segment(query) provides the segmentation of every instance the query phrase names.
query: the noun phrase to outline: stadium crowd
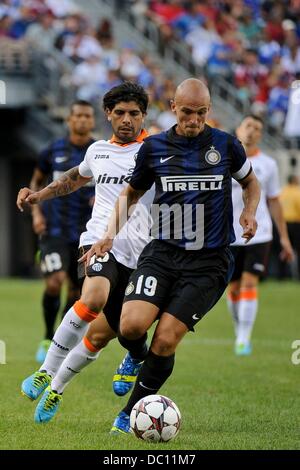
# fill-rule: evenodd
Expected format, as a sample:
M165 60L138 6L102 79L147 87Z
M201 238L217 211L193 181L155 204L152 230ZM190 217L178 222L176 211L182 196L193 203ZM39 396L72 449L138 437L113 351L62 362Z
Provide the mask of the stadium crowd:
M44 53L54 48L60 50L74 65L72 74L61 78L62 87L74 87L74 93L78 99L93 101L100 100L108 90L126 80L137 82L146 88L151 98L152 107L149 111L149 121L156 124L159 128L167 128L174 123L174 119L169 109L169 101L175 91L175 83L171 77L164 73L158 63L146 53L138 52L134 44L125 41L120 47L116 47L111 21L104 17L96 27L91 27L91 21L69 0L60 1L54 0L4 0L0 6L0 40L7 50L17 42L19 46L18 51L24 52L24 64L27 65L25 51L29 46L34 50Z
M136 16L146 16L157 25L164 45L179 40L185 41L195 63L203 67L203 78L210 81L221 75L235 85L239 97L252 105L251 111L262 116L266 116L273 127L279 130L285 125L285 132L288 137L296 137L300 134L293 108L295 100L290 99L295 82L300 76L300 4L299 0L286 1L234 0L187 0L152 1L146 0L116 1L118 10L129 9ZM0 40L21 41L45 52L53 47L58 49L74 63L73 74L62 82L64 86L74 86L78 98L92 101L100 98L113 86L125 80L135 81L146 88L151 97L150 121L158 124L159 128L166 129L175 121L169 110L169 99L174 95L175 87L174 79L167 74L153 58L128 41L116 46L111 20L103 17L96 26L92 26L91 19L86 17L71 0L2 0L0 7Z
M194 62L204 68L205 75L210 79L221 75L234 84L240 98L251 103L252 112L268 117L272 126L278 130L282 128L289 108L293 106L293 101L289 99L291 92L291 84L300 78L300 49L299 45L300 31L300 0L285 1L255 0L192 0L184 1L176 0L162 1L131 0L118 3L118 8L130 8L136 16L146 15L157 24L164 44L180 40L185 41L190 50ZM293 117L286 122L285 132L288 137L299 136L299 130Z

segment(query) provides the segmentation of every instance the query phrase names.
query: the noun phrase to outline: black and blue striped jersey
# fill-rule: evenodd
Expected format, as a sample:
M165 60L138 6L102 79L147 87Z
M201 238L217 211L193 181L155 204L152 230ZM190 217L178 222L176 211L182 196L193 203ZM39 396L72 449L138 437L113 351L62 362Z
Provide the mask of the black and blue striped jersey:
M194 138L190 138L178 135L175 130L175 126L165 132L148 137L144 142L137 155L136 165L129 184L135 189L148 190L155 183L155 196L152 209L152 216L153 220L152 235L157 238L182 248L189 249L214 248L230 245L234 240L232 200L231 196L232 188L232 177L238 180L245 178L251 171L251 165L240 142L233 136L223 131L205 125L204 131Z
M95 192L94 185L90 184L83 187L75 192L65 196L52 199L43 202L41 207L47 223L47 234L50 236L61 237L65 238L69 243L78 242L80 235L85 229L87 221L90 219L92 210L92 202ZM64 173L70 169L79 165L84 158L86 152L89 146L96 141L91 139L85 146L81 147L73 145L67 137L56 140L50 144L40 155L38 160L37 167L41 172L48 176L50 182L58 178Z

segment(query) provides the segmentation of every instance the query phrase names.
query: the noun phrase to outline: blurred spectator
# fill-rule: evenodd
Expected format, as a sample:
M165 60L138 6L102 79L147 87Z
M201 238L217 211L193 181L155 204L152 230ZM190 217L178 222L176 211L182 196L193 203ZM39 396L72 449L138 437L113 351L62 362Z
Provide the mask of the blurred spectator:
M231 31L227 31L223 36L222 41L214 43L212 46L212 51L207 63L207 70L209 75L212 76L222 75L224 77L230 78L232 73L232 61L234 58L234 47L232 39L233 39L233 34Z
M102 19L97 28L95 36L98 41L102 44L103 41L104 43L108 41L109 43L112 41L113 37L112 25L110 20L106 18Z
M266 80L269 74L267 67L259 63L258 53L254 48L250 48L245 51L244 56L240 64L235 67L235 84L238 89L238 93L241 99L253 101L257 101L259 95L259 101L264 103L267 99L267 93L262 97L262 93L266 88Z
M77 87L77 92L76 94L78 99L89 101L92 101L101 96L101 87L103 87L107 81L107 69L105 65L101 60L101 56L93 53L91 53L85 60L76 66L73 72L71 79L72 83Z
M72 35L67 35L62 51L63 53L76 63L78 63L92 55L97 56L102 56L102 48L99 42L93 37L86 33L85 29L81 28L79 31Z
M197 27L202 25L205 19L201 13L199 13L197 1L189 1L185 7L185 11L179 14L171 23L172 27L177 31L182 38L186 38L187 34L195 30Z
M13 21L11 17L6 14L4 14L0 19L0 38L3 37L11 37L10 32Z
M262 25L256 21L252 14L251 10L245 9L244 10L242 14L238 19L239 25L238 29L240 33L244 36L244 38L253 44L257 43L257 42L260 37L261 29L262 29Z
M79 15L73 14L75 15L70 15L65 18L64 19L62 29L60 33L58 35L55 42L55 47L60 50L62 50L66 41L67 37L75 35L80 30L81 26L81 19Z
M157 124L162 130L166 130L173 126L176 122L176 117L170 108L170 103L164 103L164 110L158 115L157 120Z
M149 15L159 24L169 24L177 19L180 15L186 13L181 0L169 0L168 2L158 1L153 0L150 5Z
M58 32L55 26L55 17L50 9L39 16L37 22L30 25L27 30L25 36L26 39L30 45L35 47L41 51L47 52L53 48Z
M290 20L284 20L282 25L285 25L284 30L285 34L284 45L282 49L282 57L281 64L283 69L287 72L291 74L295 74L300 71L300 54L299 39L296 33L296 27L295 23Z
M267 34L270 39L282 44L284 39L284 32L283 28L282 23L284 19L284 5L278 2L274 3L274 5L271 5L271 2L266 2L268 10L266 16L266 23L265 27Z
M296 80L291 84L288 105L287 113L284 125L284 133L285 137L290 138L296 138L300 139L300 71L296 76L297 80Z
M290 79L288 74L282 74L279 78L278 83L271 90L269 95L268 104L268 111L270 118L270 124L278 130L282 129L288 108L289 94L289 83Z
M20 10L20 15L18 19L14 22L12 24L10 30L10 37L15 38L13 39L18 39L22 38L25 34L27 29L31 23L33 23L37 15L36 11L29 8L25 6L22 6Z
M16 19L20 16L19 7L18 3L14 4L11 0L2 0L0 6L0 18L3 18L5 15L13 20Z
M123 43L120 55L120 70L122 77L126 80L131 80L135 81L141 73L143 69L143 63L137 52L134 44L130 43Z
M207 17L204 21L202 26L199 26L194 29L187 35L185 39L187 43L191 48L192 52L191 52L194 63L198 65L203 66L207 63L208 58L211 56L214 43L215 44L220 43L221 40L215 29L213 21L208 18Z
M70 0L45 0L48 7L54 13L56 17L63 17L63 18L77 11L78 9L74 3Z
M278 42L270 38L267 30L264 30L261 35L261 38L258 44L259 61L263 64L271 67L275 59L281 56L281 48Z

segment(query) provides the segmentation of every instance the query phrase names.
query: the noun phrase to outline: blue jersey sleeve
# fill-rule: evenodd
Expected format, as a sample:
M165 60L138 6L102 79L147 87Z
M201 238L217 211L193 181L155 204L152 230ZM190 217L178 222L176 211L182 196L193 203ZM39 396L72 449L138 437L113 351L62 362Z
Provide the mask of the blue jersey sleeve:
M129 183L134 189L139 190L147 190L151 188L154 182L155 177L153 172L149 164L151 156L149 149L149 146L145 143L143 143L138 152L137 155L135 168L129 181Z
M37 163L37 167L40 171L46 175L48 175L52 172L51 153L51 149L52 148L48 147L42 151L39 155L38 161Z
M231 166L230 170L233 178L237 180L240 180L246 177L251 171L251 166L250 162L247 158L244 147L241 143L237 138L233 138L231 148Z

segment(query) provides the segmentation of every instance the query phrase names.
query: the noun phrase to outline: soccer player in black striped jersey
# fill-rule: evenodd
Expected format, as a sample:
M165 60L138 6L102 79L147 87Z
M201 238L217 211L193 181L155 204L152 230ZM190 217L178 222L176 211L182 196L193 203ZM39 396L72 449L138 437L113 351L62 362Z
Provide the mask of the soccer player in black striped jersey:
M178 123L168 131L147 138L138 152L136 166L129 184L119 198L104 237L91 248L85 258L88 263L91 255L102 256L112 248L115 231L127 220L129 209L154 183L156 190L152 215L154 222L151 234L156 238L146 246L140 256L137 269L131 276L125 294L120 324L119 342L128 346L128 342L142 337L155 320L159 319L153 337L149 353L138 375L136 383L128 402L115 421L111 432L129 432L129 416L132 408L138 400L149 394L156 394L173 370L176 347L181 340L216 303L226 288L233 270L233 260L228 245L235 239L232 225L231 176L238 180L243 188L244 208L240 218L245 242L255 236L256 226L255 214L260 195L260 188L243 148L237 139L225 132L212 128L205 123L210 107L210 94L205 84L199 80L187 79L178 86L171 106Z
M42 304L45 327L45 335L38 348L36 355L37 362L43 363L54 333L55 322L60 306L61 291L64 281L68 280L67 300L62 314L67 312L70 307L80 297L80 288L77 275L78 244L79 238L91 216L95 192L94 183L82 188L77 192L62 198L45 201L40 205L32 206L32 223L35 234L39 236L39 244L41 259L41 268L45 281L45 288L42 300ZM57 179L66 171L81 163L90 145L95 142L91 133L95 126L94 109L88 101L78 100L71 105L67 123L70 132L64 137L56 139L43 150L40 155L30 183L30 188L35 191L42 189L48 183Z

